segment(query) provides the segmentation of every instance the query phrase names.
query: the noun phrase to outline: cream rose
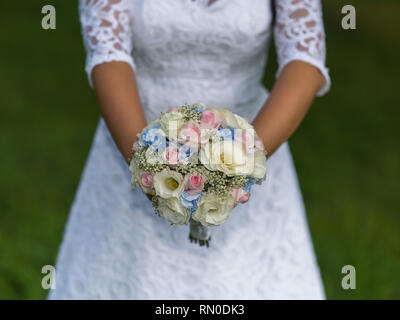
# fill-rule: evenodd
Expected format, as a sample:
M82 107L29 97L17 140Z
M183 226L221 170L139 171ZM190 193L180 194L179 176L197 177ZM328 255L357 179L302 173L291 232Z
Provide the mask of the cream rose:
M229 126L235 128L239 128L239 125L235 116L231 111L225 109L221 109L213 107L208 107L208 109L212 110L216 115L219 118L223 120L222 122L222 126Z
M200 151L200 161L206 168L212 171L221 171L230 176L237 175L250 175L254 169L254 158L253 154L248 154L239 141L226 140L222 141L211 142L205 145Z
M158 213L173 225L179 225L188 224L190 219L190 215L188 210L184 207L182 205L178 198L172 197L173 198L166 199L162 198L158 198Z
M249 122L249 121L242 117L236 114L234 114L234 116L238 125L238 128L243 129L253 129L253 127Z
M153 184L157 195L163 198L167 199L175 197L179 198L184 189L183 176L178 172L169 169L165 169L160 172L156 173L153 178Z
M177 140L179 132L185 123L185 120L183 114L178 110L173 110L173 111L162 114L161 118L160 119L160 124L162 129L166 135L170 140Z
M254 167L253 172L249 175L257 179L265 179L266 175L267 166L266 162L266 158L263 152L258 150L255 152L254 153L253 161L254 163Z
M229 195L226 200L222 201L217 197L212 194L204 194L201 199L197 211L193 214L192 218L196 221L200 223L204 226L215 226L220 225L226 221L230 213L235 206L234 199Z
M235 132L235 140L241 143L244 149L248 152L254 152L255 148L254 129L236 129Z

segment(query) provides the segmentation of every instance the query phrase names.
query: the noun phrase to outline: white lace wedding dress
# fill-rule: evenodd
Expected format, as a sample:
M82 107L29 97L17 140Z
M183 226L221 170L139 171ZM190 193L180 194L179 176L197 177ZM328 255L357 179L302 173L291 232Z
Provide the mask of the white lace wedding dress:
M88 160L73 204L56 265L56 289L51 291L49 298L57 299L323 299L324 292L309 233L301 194L287 142L268 161L268 179L262 186L254 186L250 202L236 207L225 225L212 229L212 243L209 249L188 242L188 226L172 227L164 220L154 214L151 204L142 193L131 189L128 167L116 147L104 123L100 120ZM303 60L317 67L328 81L318 94L323 95L329 88L329 78L325 63L324 31L319 0L276 0L276 22L273 28L270 0L220 0L214 1L166 0L83 0L79 4L84 41L87 52L86 70L89 76L94 65L109 61L125 61L134 68L142 103L148 120L153 119L170 106L198 102L230 109L252 120L269 95L261 83L267 56L267 49L270 36L274 31L280 69L292 60Z

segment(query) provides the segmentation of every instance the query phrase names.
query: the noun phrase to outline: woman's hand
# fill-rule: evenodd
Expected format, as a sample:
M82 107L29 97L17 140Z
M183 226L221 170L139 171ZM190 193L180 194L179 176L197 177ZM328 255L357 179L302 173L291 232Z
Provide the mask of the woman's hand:
M316 94L323 84L325 80L321 73L313 66L307 63L300 61L292 61L283 68L271 92L269 97L253 122L254 129L264 144L268 157L275 152L278 147L290 137L299 125L307 113Z
M128 164L132 156L132 149L133 143L137 138L137 134L141 132L146 125L146 121L139 96L133 69L128 63L122 62L111 62L98 65L93 69L92 76L94 86L102 115L114 140Z

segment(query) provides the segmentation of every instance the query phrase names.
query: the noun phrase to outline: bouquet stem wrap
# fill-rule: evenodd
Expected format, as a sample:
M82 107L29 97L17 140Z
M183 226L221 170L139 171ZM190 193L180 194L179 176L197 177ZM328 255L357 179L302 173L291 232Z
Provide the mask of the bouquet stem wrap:
M191 242L199 243L201 247L202 246L205 245L209 248L209 242L211 239L211 231L209 227L202 226L201 224L191 219L190 224L190 229L189 238Z

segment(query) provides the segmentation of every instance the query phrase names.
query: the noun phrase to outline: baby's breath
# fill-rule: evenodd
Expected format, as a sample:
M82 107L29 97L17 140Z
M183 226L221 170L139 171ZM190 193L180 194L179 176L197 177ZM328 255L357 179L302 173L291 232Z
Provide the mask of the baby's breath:
M245 186L247 179L245 176L229 176L222 172L218 171L211 171L205 170L204 174L206 177L205 192L209 193L221 198L221 200L224 200L232 189L237 188L241 188Z
M247 178L244 176L233 176L235 177L231 177L231 179L229 181L229 185L230 189L237 188L242 188L246 185L247 181Z
M223 198L221 199L226 198L227 195L229 191L230 191L228 187L229 183L229 177L225 174L221 172L217 171L208 171L206 174L206 181L205 190L207 193L211 193L218 197Z
M199 163L188 161L190 162L184 163L178 163L177 167L175 168L176 170L177 171L184 175L189 174L193 174L195 173L200 174L206 177L208 172L209 172L204 166L197 164Z
M187 121L192 120L196 122L200 121L201 115L196 109L197 105L195 103L194 105L184 104L180 109L184 116L184 119Z
M161 163L148 163L147 159L146 158L146 152L147 148L146 147L142 147L138 150L137 150L134 156L134 161L136 162L136 166L141 170L145 171L149 171L153 173L159 172L163 170L166 166Z

